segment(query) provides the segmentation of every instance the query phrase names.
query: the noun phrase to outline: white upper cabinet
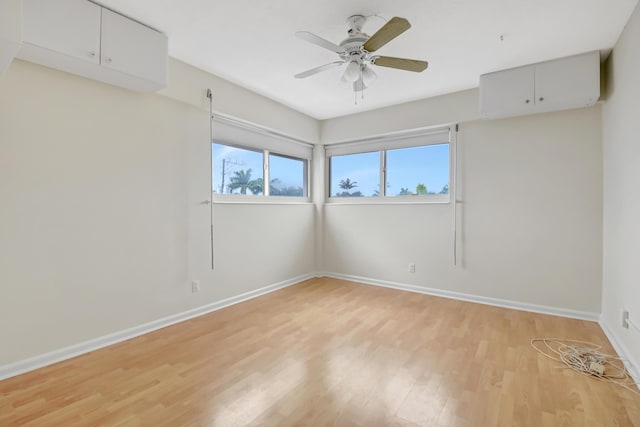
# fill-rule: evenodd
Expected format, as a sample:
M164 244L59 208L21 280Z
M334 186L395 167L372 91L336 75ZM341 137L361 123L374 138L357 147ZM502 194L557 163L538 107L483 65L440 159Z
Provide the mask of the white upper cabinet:
M111 11L87 0L24 0L24 44L17 57L82 76L138 91L157 91L167 86L168 52L168 41L166 35L124 16Z
M534 66L526 66L509 70L509 72L500 72L488 74L481 77L480 95L483 111L490 111L497 116L502 116L531 113L535 95L534 78Z
M99 64L101 7L85 0L24 0L24 15L28 18L24 22L24 42L43 47L67 55L97 64Z
M0 0L0 75L6 70L20 49L22 44L22 0Z
M590 106L596 103L600 95L600 60L598 52L569 57L554 61L543 62L535 66L536 103L542 110L547 111Z
M132 75L146 75L150 80L161 82L166 81L167 77L168 45L166 36L139 23L103 8L102 17L102 29L101 62L103 66Z
M599 51L588 53L526 66L487 74L480 76L480 109L481 117L489 119L554 111L591 106L596 103L600 95L600 70Z

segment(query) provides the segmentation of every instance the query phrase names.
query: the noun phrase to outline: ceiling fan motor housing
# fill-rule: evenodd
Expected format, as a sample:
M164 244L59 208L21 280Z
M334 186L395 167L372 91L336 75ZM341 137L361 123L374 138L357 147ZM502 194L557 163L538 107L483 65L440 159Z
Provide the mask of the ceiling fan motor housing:
M344 50L344 54L340 55L343 60L348 61L356 61L361 64L368 61L368 56L362 45L371 37L362 31L362 26L366 23L366 18L362 15L353 15L347 19L348 31L348 37L341 42L340 45Z
M343 60L348 61L358 60L360 62L365 59L366 53L362 47L364 43L369 37L365 35L359 34L357 36L349 37L341 42L340 45L344 50L344 53L340 55Z
M351 15L347 20L347 24L349 28L348 31L349 34L354 33L361 33L362 28L366 22L366 17L362 15Z

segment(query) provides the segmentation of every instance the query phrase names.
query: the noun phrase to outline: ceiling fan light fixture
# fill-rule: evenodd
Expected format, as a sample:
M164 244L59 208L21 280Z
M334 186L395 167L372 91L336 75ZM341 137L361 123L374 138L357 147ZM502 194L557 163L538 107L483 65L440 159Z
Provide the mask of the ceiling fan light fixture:
M360 77L360 64L356 61L351 61L348 65L343 75L344 79L345 79L350 82L356 82Z
M354 82L353 83L353 91L356 92L360 92L364 91L367 87L367 86L363 80L364 79L360 78Z
M366 86L370 86L377 79L377 75L370 67L366 66L364 66L362 72L362 78L363 82Z

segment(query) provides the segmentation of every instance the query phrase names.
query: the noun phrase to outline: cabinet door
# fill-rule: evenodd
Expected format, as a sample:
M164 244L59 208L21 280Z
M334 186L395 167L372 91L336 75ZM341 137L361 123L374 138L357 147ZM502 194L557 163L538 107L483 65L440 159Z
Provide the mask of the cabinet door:
M0 74L2 74L12 61L22 45L22 5L20 0L0 0Z
M123 16L105 9L102 13L102 30L101 65L133 76L140 77L155 82L166 84L168 60L168 46L167 37L163 34Z
M593 52L552 61L536 64L535 69L535 86L536 106L539 111L546 111L585 107L595 104L600 95L600 69L599 52Z
M23 5L23 41L77 58L99 64L101 7L95 4L85 0L24 0Z
M480 76L480 94L481 116L485 118L489 118L506 117L533 112L534 106L534 66L526 66L487 74Z

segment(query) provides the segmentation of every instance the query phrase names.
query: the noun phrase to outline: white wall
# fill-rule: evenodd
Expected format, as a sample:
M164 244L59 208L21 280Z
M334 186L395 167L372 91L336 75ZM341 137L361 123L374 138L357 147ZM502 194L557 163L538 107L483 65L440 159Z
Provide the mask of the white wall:
M173 87L164 92L170 96L137 93L16 60L0 79L0 366L147 322L298 276L315 270L313 205L219 205L215 206L216 270L210 272L209 235L209 207L199 204L210 196L208 111L199 105L201 94ZM188 67L172 62L172 86L177 76L219 93L217 109L245 120L253 120L266 109L277 113L261 115L261 124L310 141L317 139L317 122L257 95L238 91L242 106L229 101L230 111L224 111L225 102L233 97L236 88L220 79L194 74L191 80ZM200 279L202 292L191 295L190 280Z
M289 136L316 144L319 140L319 124L317 120L248 90L204 71L172 58L170 62L169 85L159 93L168 97L208 110L210 101L206 98L206 89L211 88L213 97L213 111L241 119L266 128L272 129Z
M628 309L636 324L640 325L640 273L638 255L640 251L640 194L638 188L640 181L640 67L640 8L637 7L614 49L608 62L608 98L603 109L604 204L604 248L602 321L612 331L617 341L625 350L627 357L632 358L636 368L640 369L640 331L621 328L621 310Z
M470 121L461 123L459 137L459 231L459 253L461 265L453 267L453 213L451 204L407 205L349 205L331 204L325 206L325 270L329 272L554 307L596 313L600 312L602 251L601 246L602 209L601 130L600 105L592 108L493 121ZM442 109L436 99L422 104L409 121L405 106L387 108L384 122L373 116L369 121L364 112L354 121L343 119L323 123L323 136L329 128L332 136L342 134L358 137L395 130L397 121L411 127L430 126L436 111L440 122L453 122L472 115L470 104L477 110L477 91L453 94L453 101L441 96ZM410 261L416 264L416 274L407 272ZM374 129L361 124L377 122Z

